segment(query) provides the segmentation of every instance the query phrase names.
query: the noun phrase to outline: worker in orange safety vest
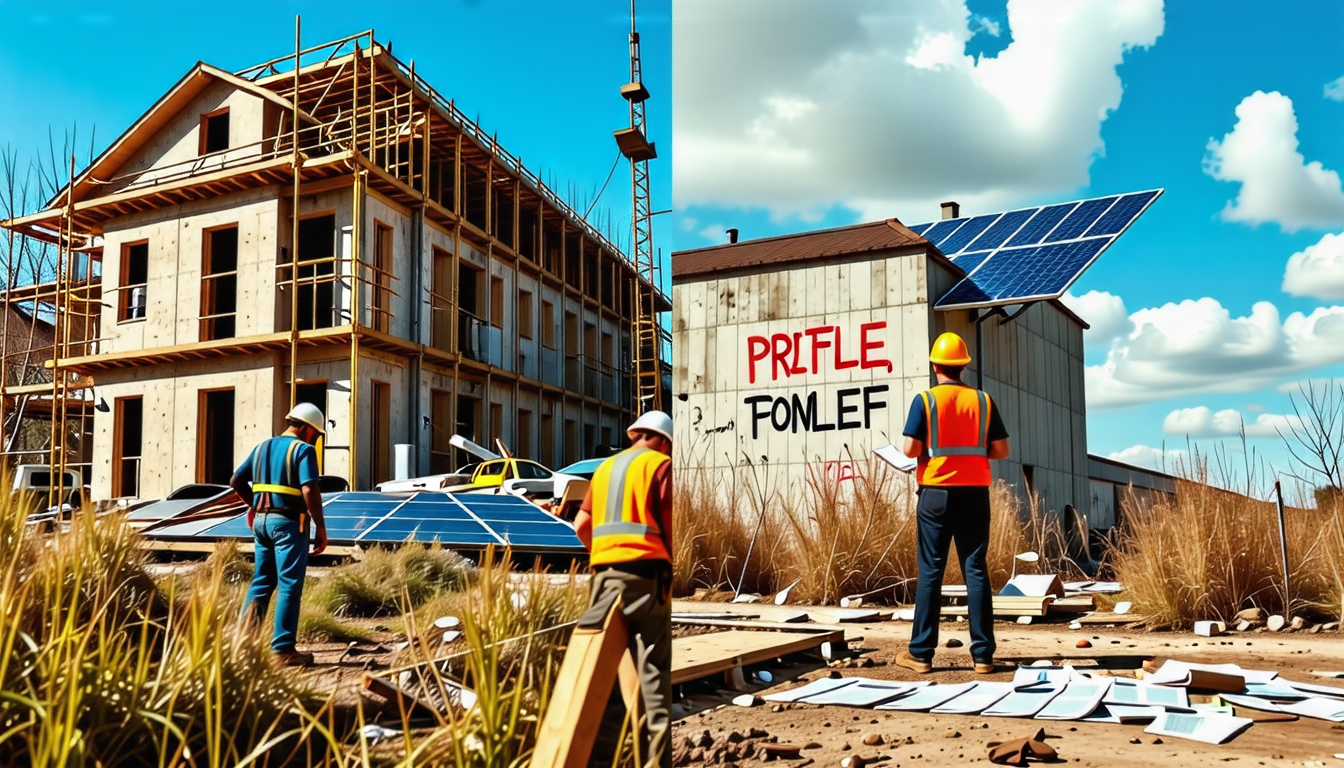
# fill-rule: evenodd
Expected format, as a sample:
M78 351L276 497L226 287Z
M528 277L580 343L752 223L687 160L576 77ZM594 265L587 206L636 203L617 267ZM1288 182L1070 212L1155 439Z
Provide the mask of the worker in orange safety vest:
M963 339L950 331L938 336L929 355L938 384L914 397L903 433L903 452L917 461L918 502L917 506L918 574L915 611L909 648L898 655L895 663L923 674L932 670L932 657L938 642L942 582L950 546L954 541L967 587L972 659L975 673L993 673L995 645L992 620L992 595L986 563L990 518L989 486L991 482L990 460L1009 456L1008 434L993 400L984 392L961 383L961 374L971 358Z
M639 671L647 737L637 741L643 766L670 768L671 682L672 486L671 477L672 419L665 413L653 411L641 415L626 431L633 445L603 462L595 472L575 523L577 535L589 549L593 575L590 606L579 621L579 627L600 628L613 604L619 599L630 636L630 651ZM589 765L612 765L624 706L618 693L612 693Z

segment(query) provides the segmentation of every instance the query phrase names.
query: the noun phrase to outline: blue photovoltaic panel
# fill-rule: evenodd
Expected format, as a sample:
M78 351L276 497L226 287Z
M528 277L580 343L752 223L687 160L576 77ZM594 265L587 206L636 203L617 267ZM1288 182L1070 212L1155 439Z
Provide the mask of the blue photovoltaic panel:
M993 215L976 217L969 220L940 242L934 243L937 248L945 254L957 253L963 250L973 240L983 232L1000 217L998 213Z
M1034 209L1030 210L1014 211L1003 214L989 229L965 249L969 251L975 251L1002 247L1009 237L1013 235L1034 213Z
M1160 189L1013 211L967 219L945 220L913 227L968 274L934 305L941 310L1014 304L1031 300L1052 299L1062 295L1081 273L1163 193Z
M324 515L330 544L393 543L411 540L428 543L437 541L447 547L481 548L491 544L507 544L519 551L585 554L586 550L571 525L549 514L523 499L509 495L421 493L403 495L368 492L347 492L324 496ZM252 539L243 514L229 517L168 524L155 530L146 531L146 536L169 539Z
M920 235L932 225L932 223L926 223L908 227L914 234Z

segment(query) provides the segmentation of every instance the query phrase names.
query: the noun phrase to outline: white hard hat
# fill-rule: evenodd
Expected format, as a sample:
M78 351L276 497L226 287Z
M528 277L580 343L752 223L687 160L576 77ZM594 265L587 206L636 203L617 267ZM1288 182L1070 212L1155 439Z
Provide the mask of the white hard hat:
M661 434L669 440L673 439L673 426L671 417L662 411L650 411L641 415L627 430L627 434L633 438L633 432L640 430L645 430Z
M301 422L311 427L320 433L325 434L325 417L319 408L313 404L304 402L296 405L287 415L287 419Z

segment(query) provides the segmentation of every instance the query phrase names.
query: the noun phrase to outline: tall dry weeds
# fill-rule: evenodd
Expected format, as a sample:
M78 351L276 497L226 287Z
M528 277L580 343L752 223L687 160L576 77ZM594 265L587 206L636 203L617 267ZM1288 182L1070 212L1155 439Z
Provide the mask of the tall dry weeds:
M676 594L686 595L698 587L770 594L797 582L790 592L791 602L834 603L844 596L863 594L888 602L912 602L917 571L915 487L908 476L891 471L881 460L858 461L855 478L842 480L811 468L800 497L787 499L780 489L759 483L763 472L748 463L728 473L700 465L677 469L676 534L674 561ZM1024 508L1011 487L999 482L991 490L991 538L987 563L995 590L1008 580L1015 553L1037 550L1043 558L1040 568L1072 575L1078 573L1065 556L1064 538L1058 516L1044 511L1034 502ZM944 583L959 583L962 579L954 548L950 555ZM753 535L756 540L744 580L739 575ZM729 492L743 487L752 492Z

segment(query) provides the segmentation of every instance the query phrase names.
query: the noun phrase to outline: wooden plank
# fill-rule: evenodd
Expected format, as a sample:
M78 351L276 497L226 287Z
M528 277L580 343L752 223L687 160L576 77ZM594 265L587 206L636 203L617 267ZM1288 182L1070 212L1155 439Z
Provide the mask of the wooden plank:
M1027 598L1015 597L1006 599L995 595L993 599L993 613L997 616L1046 616L1048 608L1054 598L1050 597ZM941 616L967 616L970 610L964 605L949 605L941 607Z
M730 630L719 633L679 638L673 641L673 658L672 681L674 685L728 671L736 667L758 663L778 657L818 648L825 642L833 641L837 633L761 632Z
M609 698L628 653L628 630L618 602L609 613L602 629L577 628L573 633L553 689L553 695L539 729L531 765L535 768L582 768L586 766Z
M1092 595L1082 596L1055 599L1048 607L1048 613L1084 613L1094 611L1097 603Z
M808 616L811 621L821 623L851 623L880 621L890 619L894 613L894 609L883 610L873 609L841 608L826 608L809 611Z
M442 720L442 715L438 710L409 693L390 681L366 673L363 678L363 687L389 701L397 702L401 710L409 718L426 717Z
M1075 617L1071 620L1087 625L1108 624L1126 625L1146 620L1146 616L1131 614L1117 614L1110 612L1096 612Z
M844 632L845 628L837 625L806 623L792 623L738 619L711 618L712 614L704 618L688 616L673 617L672 622L676 624L691 626L707 626L731 628L786 631L799 632Z
M756 603L747 604L739 603L714 603L678 600L673 602L672 613L699 613L734 614L742 617L751 616L762 620L788 623L808 621L810 612L790 607Z

